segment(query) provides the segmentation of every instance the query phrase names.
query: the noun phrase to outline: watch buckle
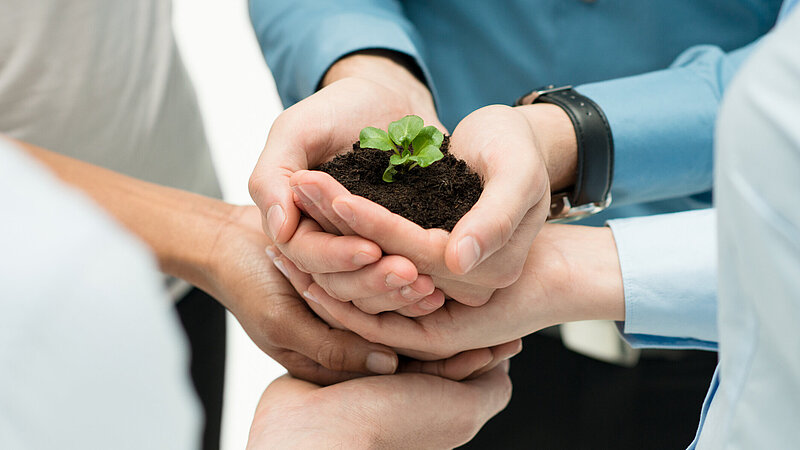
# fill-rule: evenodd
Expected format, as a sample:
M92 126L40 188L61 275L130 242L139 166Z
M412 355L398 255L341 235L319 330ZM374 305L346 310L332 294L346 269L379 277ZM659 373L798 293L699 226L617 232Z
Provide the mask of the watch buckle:
M543 95L566 90L572 89L572 85L561 86L557 87L554 85L549 85L542 88L536 89L518 99L514 106L516 106L533 104L539 97Z
M550 211L547 221L549 223L566 223L576 221L598 213L606 209L611 203L612 197L610 192L603 202L594 202L573 207L570 202L568 193L559 193L553 195L551 199Z

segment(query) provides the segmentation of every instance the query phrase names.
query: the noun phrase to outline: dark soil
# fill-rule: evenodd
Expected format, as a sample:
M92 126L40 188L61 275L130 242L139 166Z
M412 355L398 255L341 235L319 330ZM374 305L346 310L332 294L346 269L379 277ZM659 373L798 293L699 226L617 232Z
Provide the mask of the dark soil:
M482 191L482 184L478 175L471 171L464 161L458 159L448 152L449 137L445 136L441 150L446 155L443 159L425 168L417 167L408 171L401 168L394 177L395 181L391 183L383 182L382 176L389 163L390 152L371 149L362 149L357 141L353 146L353 151L340 155L316 168L331 175L352 193L367 198L408 219L427 229L432 228L440 228L451 231L460 218L476 203Z

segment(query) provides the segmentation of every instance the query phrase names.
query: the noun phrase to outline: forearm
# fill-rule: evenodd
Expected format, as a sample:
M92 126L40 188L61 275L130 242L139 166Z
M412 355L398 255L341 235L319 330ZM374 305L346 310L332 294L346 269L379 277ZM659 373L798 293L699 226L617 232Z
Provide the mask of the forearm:
M62 180L84 191L126 227L151 247L157 257L161 270L174 276L182 278L200 287L204 287L206 276L211 267L209 257L219 232L230 219L234 207L221 201L183 191L146 182L27 144L20 143L31 155L46 165Z

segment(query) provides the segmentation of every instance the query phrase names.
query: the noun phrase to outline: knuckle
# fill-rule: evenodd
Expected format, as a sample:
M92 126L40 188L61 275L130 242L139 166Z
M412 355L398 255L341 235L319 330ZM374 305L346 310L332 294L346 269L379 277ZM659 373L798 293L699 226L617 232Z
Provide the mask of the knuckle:
M319 364L329 369L337 371L342 371L346 370L348 361L346 349L336 343L329 341L324 341L319 346L316 353L316 359Z
M335 277L327 274L317 274L313 276L316 283L330 296L340 301L347 301L351 300L341 291L341 286L335 281Z
M490 300L493 290L480 289L476 289L459 296L457 299L460 303L470 306L475 307L483 306L485 304Z

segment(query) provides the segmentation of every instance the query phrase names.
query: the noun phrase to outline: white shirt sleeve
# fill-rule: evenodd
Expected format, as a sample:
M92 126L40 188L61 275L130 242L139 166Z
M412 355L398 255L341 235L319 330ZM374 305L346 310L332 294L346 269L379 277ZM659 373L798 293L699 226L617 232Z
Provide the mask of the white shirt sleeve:
M188 372L188 356L173 309L161 287L161 278L146 247L129 235L86 198L55 180L52 176L5 141L0 139L0 312L0 449L199 449L199 408L190 384Z
M716 215L712 209L625 219L612 220L607 223L613 231L618 251L623 279L626 320L619 326L625 339L635 347L716 349L717 336Z

